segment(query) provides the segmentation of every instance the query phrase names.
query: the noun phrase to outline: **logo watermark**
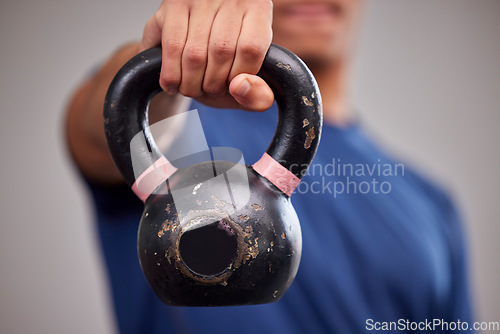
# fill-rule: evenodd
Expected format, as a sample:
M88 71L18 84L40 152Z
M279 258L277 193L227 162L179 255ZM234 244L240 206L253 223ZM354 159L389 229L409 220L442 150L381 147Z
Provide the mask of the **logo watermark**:
M387 333L397 331L404 333L405 332L426 332L433 331L437 333L447 333L452 331L468 333L477 331L500 332L500 322L477 322L471 323L458 319L454 321L447 321L443 319L426 319L422 321L412 321L408 319L399 319L396 321L376 321L373 319L367 319L365 323L365 329L368 331L375 331L378 333Z
M296 192L303 194L307 193L320 194L331 194L335 198L341 195L360 194L364 195L368 194L383 195L389 194L392 190L392 180L396 177L405 176L405 164L388 162L380 158L373 162L367 163L348 162L344 161L340 158L332 158L330 163L322 164L313 163L302 176L312 176L309 178L305 178L297 187ZM291 172L300 170L301 165L293 164L289 167Z

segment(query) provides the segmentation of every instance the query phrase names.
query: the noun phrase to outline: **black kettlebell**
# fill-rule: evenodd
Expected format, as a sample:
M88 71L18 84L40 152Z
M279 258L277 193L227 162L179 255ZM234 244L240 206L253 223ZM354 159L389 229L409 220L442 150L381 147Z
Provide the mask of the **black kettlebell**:
M159 80L162 53L160 48L149 49L130 59L118 72L108 90L104 107L105 130L109 148L116 165L127 182L145 205L138 233L138 254L142 269L151 287L163 302L169 305L196 306L218 306L258 304L276 301L284 294L294 279L299 266L302 244L299 220L289 198L314 157L320 138L322 126L322 110L320 93L314 78L303 62L291 52L279 46L271 45L258 75L264 79L274 92L279 111L279 119L275 135L267 151L252 167L226 161L208 161L177 170L159 151L149 128L148 117L148 103L154 95L161 91ZM131 152L131 142L135 136L135 143ZM132 164L132 154L137 161Z

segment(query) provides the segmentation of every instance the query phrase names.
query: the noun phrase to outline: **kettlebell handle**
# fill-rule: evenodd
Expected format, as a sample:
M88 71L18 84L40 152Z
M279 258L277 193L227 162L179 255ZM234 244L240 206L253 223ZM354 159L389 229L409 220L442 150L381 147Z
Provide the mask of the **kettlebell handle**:
M276 131L271 143L263 157L253 166L256 171L268 179L289 196L304 174L314 157L320 140L322 125L322 109L320 92L312 74L303 62L295 55L282 47L272 44L268 51L258 75L265 80L274 93L278 108L279 117ZM157 146L149 129L148 106L151 98L162 90L159 84L162 56L161 47L156 47L144 51L130 59L118 72L109 87L104 104L104 118L105 132L111 154L116 165L126 181L132 187L136 181L135 172L144 173L153 162L164 158ZM134 152L134 158L145 160L144 170L134 172L132 162L130 142L140 132L144 134L145 142L138 152ZM292 178L296 183L292 188L283 189L279 186L279 178L284 176L286 184Z

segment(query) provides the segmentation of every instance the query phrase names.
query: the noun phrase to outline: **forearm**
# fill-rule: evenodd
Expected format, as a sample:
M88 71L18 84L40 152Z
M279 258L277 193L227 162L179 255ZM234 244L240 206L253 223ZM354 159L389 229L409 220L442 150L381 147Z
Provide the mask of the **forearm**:
M112 160L108 150L103 128L103 106L106 93L110 83L117 72L124 63L139 51L139 43L131 43L117 50L99 70L94 76L90 78L78 88L69 105L67 113L66 133L69 149L75 162L86 177L93 181L104 183L117 183L123 181ZM169 96L161 92L151 101L150 108L151 123L181 111L186 107L182 96Z

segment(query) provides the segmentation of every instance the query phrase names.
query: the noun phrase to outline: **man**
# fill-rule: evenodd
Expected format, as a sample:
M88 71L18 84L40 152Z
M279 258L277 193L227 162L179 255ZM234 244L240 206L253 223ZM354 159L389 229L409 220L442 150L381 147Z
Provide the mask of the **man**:
M124 333L357 333L385 330L384 324L400 324L393 332L411 332L413 324L439 319L446 323L471 320L463 236L460 223L453 205L442 191L405 166L392 159L370 140L352 115L347 103L347 82L353 42L361 5L359 0L308 1L304 0L242 0L238 1L164 0L158 10L146 24L142 41L122 47L76 92L68 111L67 134L70 149L76 163L87 181L95 203L100 238L108 269L119 328ZM276 107L262 114L211 109L217 107L262 111L271 107L274 95L265 82L256 75L271 41L290 49L305 61L317 79L322 94L325 126L314 166L291 198L302 224L303 246L301 265L295 281L280 302L265 305L223 308L184 308L164 306L151 291L139 268L136 251L136 232L143 205L124 184L110 157L102 129L102 107L107 87L119 68L132 56L150 47L161 44L163 49L160 84L164 91L152 100L149 113L153 121L190 109L197 108L210 146L231 146L242 150L247 162L256 161L265 150L275 129ZM431 332L428 328L418 328L420 333Z

